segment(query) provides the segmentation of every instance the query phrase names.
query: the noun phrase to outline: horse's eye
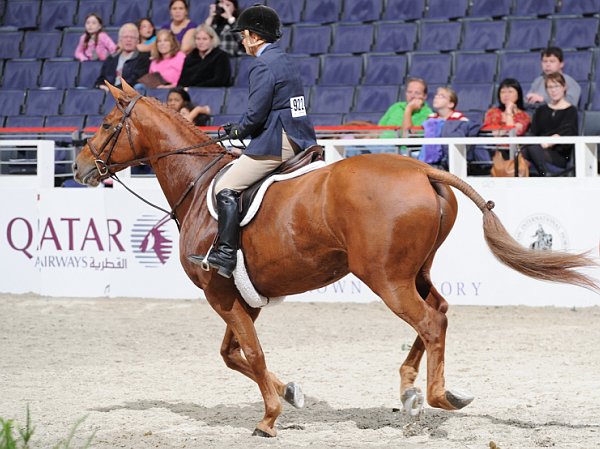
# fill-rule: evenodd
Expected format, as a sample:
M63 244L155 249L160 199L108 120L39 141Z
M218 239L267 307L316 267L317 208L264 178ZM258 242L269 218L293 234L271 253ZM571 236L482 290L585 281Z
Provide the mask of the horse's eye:
M104 123L103 122L102 127L103 129L108 130L111 126L110 124Z

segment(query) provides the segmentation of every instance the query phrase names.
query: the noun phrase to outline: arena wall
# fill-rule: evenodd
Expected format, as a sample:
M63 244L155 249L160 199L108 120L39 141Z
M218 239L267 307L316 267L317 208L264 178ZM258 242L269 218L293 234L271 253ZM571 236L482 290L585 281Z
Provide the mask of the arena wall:
M158 232L149 232L165 215L147 206L122 188L64 189L45 186L41 174L26 181L11 183L12 176L0 176L2 206L0 216L0 293L21 293L32 292L51 297L118 297L201 298L203 293L191 283L180 267L176 225L170 220L157 228ZM468 181L483 197L496 203L496 211L511 234L525 246L536 245L554 250L591 251L597 257L600 251L600 179L596 175L567 178L505 178L469 177ZM600 305L600 295L581 288L535 281L513 272L496 261L483 240L481 213L470 200L457 191L460 212L454 229L438 254L432 273L435 284L450 302L456 304L487 305L523 304L533 306L549 305L566 307ZM299 301L342 301L366 302L378 299L362 282L352 275L324 288L287 298ZM130 180L142 196L166 208L166 202L155 179ZM342 143L335 148L328 143L328 160L333 161L341 156L337 150ZM600 269L588 271L600 280ZM458 156L450 165L463 166ZM411 239L409 234L398 237Z

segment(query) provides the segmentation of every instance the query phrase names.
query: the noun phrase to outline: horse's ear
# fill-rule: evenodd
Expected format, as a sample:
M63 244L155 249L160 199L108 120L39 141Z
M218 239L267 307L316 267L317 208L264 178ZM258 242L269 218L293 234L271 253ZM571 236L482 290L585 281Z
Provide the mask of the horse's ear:
M126 100L126 98L124 92L111 84L109 82L105 80L105 84L116 101L122 100L120 101Z
M132 87L122 78L121 81L121 86L124 92L129 95L134 97L140 94Z

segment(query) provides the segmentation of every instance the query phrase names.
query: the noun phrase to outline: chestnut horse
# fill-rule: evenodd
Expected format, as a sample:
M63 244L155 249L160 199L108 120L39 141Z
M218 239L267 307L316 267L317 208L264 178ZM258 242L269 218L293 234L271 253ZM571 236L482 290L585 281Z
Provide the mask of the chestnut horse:
M427 401L431 406L449 410L459 409L471 402L472 397L445 389L444 370L447 302L432 285L430 271L436 251L450 232L457 215L457 201L450 187L456 188L473 201L483 214L483 232L489 248L502 263L533 278L576 284L590 288L597 288L594 280L575 270L594 264L586 255L531 250L521 246L510 236L492 210L493 203L487 202L462 179L408 157L388 154L354 156L299 177L272 185L267 192L258 215L240 232L248 272L258 292L269 297L291 295L322 287L352 273L370 287L394 313L415 329L417 336L408 356L400 368L400 398L410 413L423 396L415 384L422 356L427 353ZM254 324L260 312L245 303L232 280L204 270L186 260L189 254L206 254L215 236L217 224L208 212L206 196L209 183L218 170L233 158L220 146L182 117L154 99L142 97L124 82L123 91L108 85L117 103L94 136L90 138L78 156L73 168L77 181L93 186L123 167L149 162L180 225L180 259L186 274L205 294L207 301L227 324L220 352L226 365L256 382L264 400L265 412L255 431L258 436L276 436L275 422L282 409L281 397L300 407L303 401L300 390L279 380L267 367Z

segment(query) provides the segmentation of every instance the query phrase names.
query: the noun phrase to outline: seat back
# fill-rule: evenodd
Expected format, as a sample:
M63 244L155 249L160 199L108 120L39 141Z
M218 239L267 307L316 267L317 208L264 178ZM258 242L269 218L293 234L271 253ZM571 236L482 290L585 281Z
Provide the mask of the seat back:
M463 22L463 37L461 47L464 50L495 50L502 49L506 38L506 21L474 21L468 20Z
M84 61L80 66L79 76L77 82L77 87L84 87L91 88L95 87L95 83L98 78L100 74L103 61Z
M211 115L216 115L221 113L225 99L226 88L199 88L189 87L188 92L194 105L208 105L211 109Z
M22 109L25 98L25 90L7 90L3 89L0 98L0 110L3 116L15 116L20 114Z
M3 23L4 26L13 26L22 29L30 29L37 28L41 0L19 0L17 1L10 1L6 4Z
M461 31L461 25L459 22L437 21L423 21L420 25L418 50L423 51L447 51L457 49Z
M413 53L410 57L409 72L409 76L421 78L432 84L447 84L452 71L452 58L450 54L428 53Z
M578 51L566 51L563 53L564 57L564 65L563 72L569 75L577 81L585 81L589 79L592 69L593 51L580 50Z
M388 55L368 54L366 57L366 63L364 84L378 84L382 85L397 84L401 84L406 76L407 57L404 55Z
M457 52L454 57L454 77L453 82L460 83L493 83L497 68L497 55L494 53L487 53L479 52L475 53L467 52Z
M240 116L246 112L248 103L248 89L240 87L229 87L227 90L223 113L232 115L236 115L239 119Z
M338 113L340 114L347 113L352 109L354 94L354 86L328 86L316 85L318 86L313 86L311 95L309 112L312 114L329 114Z
M28 89L27 98L25 106L25 114L31 116L52 115L59 114L60 109L64 93L62 89Z
M358 85L362 76L363 66L363 61L361 56L335 55L331 54L322 56L322 66L323 68L319 83L323 85Z
M1 58L6 59L12 59L20 57L20 50L21 42L23 38L23 32L10 30L11 31L0 31L0 52Z
M330 26L316 26L312 25L308 26L298 25L293 27L292 49L292 53L311 54L322 54L327 53L331 42L332 31Z
M75 87L79 69L79 61L60 59L56 59L54 60L48 60L44 63L40 79L40 86L43 87L68 88Z
M356 99L353 112L379 113L382 115L392 104L397 102L399 90L398 85L361 85L356 88Z
M374 52L406 52L414 50L415 43L417 42L417 23L381 22L376 25Z
M495 17L508 16L511 12L512 0L478 0L473 2L469 11L469 17Z
M295 55L290 55L290 59L294 62L296 72L300 74L304 86L311 86L317 83L320 72L320 58L317 56Z
M338 24L335 28L334 34L335 36L330 52L333 53L366 53L370 51L373 39L373 26L370 24Z
M109 26L114 7L114 3L113 0L86 0L79 2L79 7L77 15L77 25L83 27L85 24L85 17L91 13L96 13L102 18L104 26Z
M591 48L596 47L600 19L596 17L586 17L582 18L558 18L554 19L555 33L553 41L554 45L564 49L567 48Z
M383 20L400 20L404 21L409 20L416 20L422 18L425 10L425 0L387 0L385 10L383 16Z
M40 29L44 31L48 31L56 29L61 29L75 25L75 17L78 3L77 0L46 0L41 3L40 24Z
M445 0L429 0L427 9L425 15L426 18L437 19L452 19L465 17L466 15L468 4L468 0L455 0L451 1Z
M61 114L68 115L92 115L102 113L102 106L104 102L104 91L99 89L66 89Z
M42 64L40 60L34 60L30 59L18 60L17 59L7 61L5 65L2 84L2 88L13 88L20 89L38 87L38 80Z
M342 21L353 22L370 22L379 20L383 6L383 0L344 0L344 9L342 15Z
M457 93L458 101L457 109L461 111L486 111L490 106L492 102L492 97L494 88L492 84L488 83L482 84L475 84L470 83L466 84L453 84L453 87Z
M529 52L506 52L500 54L498 79L513 78L517 77L521 84L532 81L541 74L540 56Z
M45 123L45 127L50 128L72 128L83 129L86 116L78 116L54 115L50 115L46 117Z
M320 0L318 1L310 0L307 1L304 9L303 20L304 22L323 23L330 23L337 22L339 19L340 13L342 9L342 0Z
M21 54L23 58L39 58L43 59L56 57L60 46L61 36L60 32L34 32L30 31L25 34L23 44L23 48Z
M126 23L131 22L135 23L138 20L143 17L148 17L149 8L149 0L138 0L134 1L117 1L115 4L111 23L115 25L120 26Z
M513 13L516 16L546 16L554 13L557 4L557 0L519 0L515 2Z
M545 19L538 18L534 19L510 19L508 23L508 37L506 45L506 49L514 50L539 49L546 48L549 44L551 39L552 23L551 19Z
M266 5L274 9L277 13L280 19L283 24L293 24L301 22L301 16L304 9L305 0L297 0L293 1L285 0L267 0Z
M562 14L574 14L578 15L589 14L596 14L600 12L600 0L561 0L560 4L559 13Z

